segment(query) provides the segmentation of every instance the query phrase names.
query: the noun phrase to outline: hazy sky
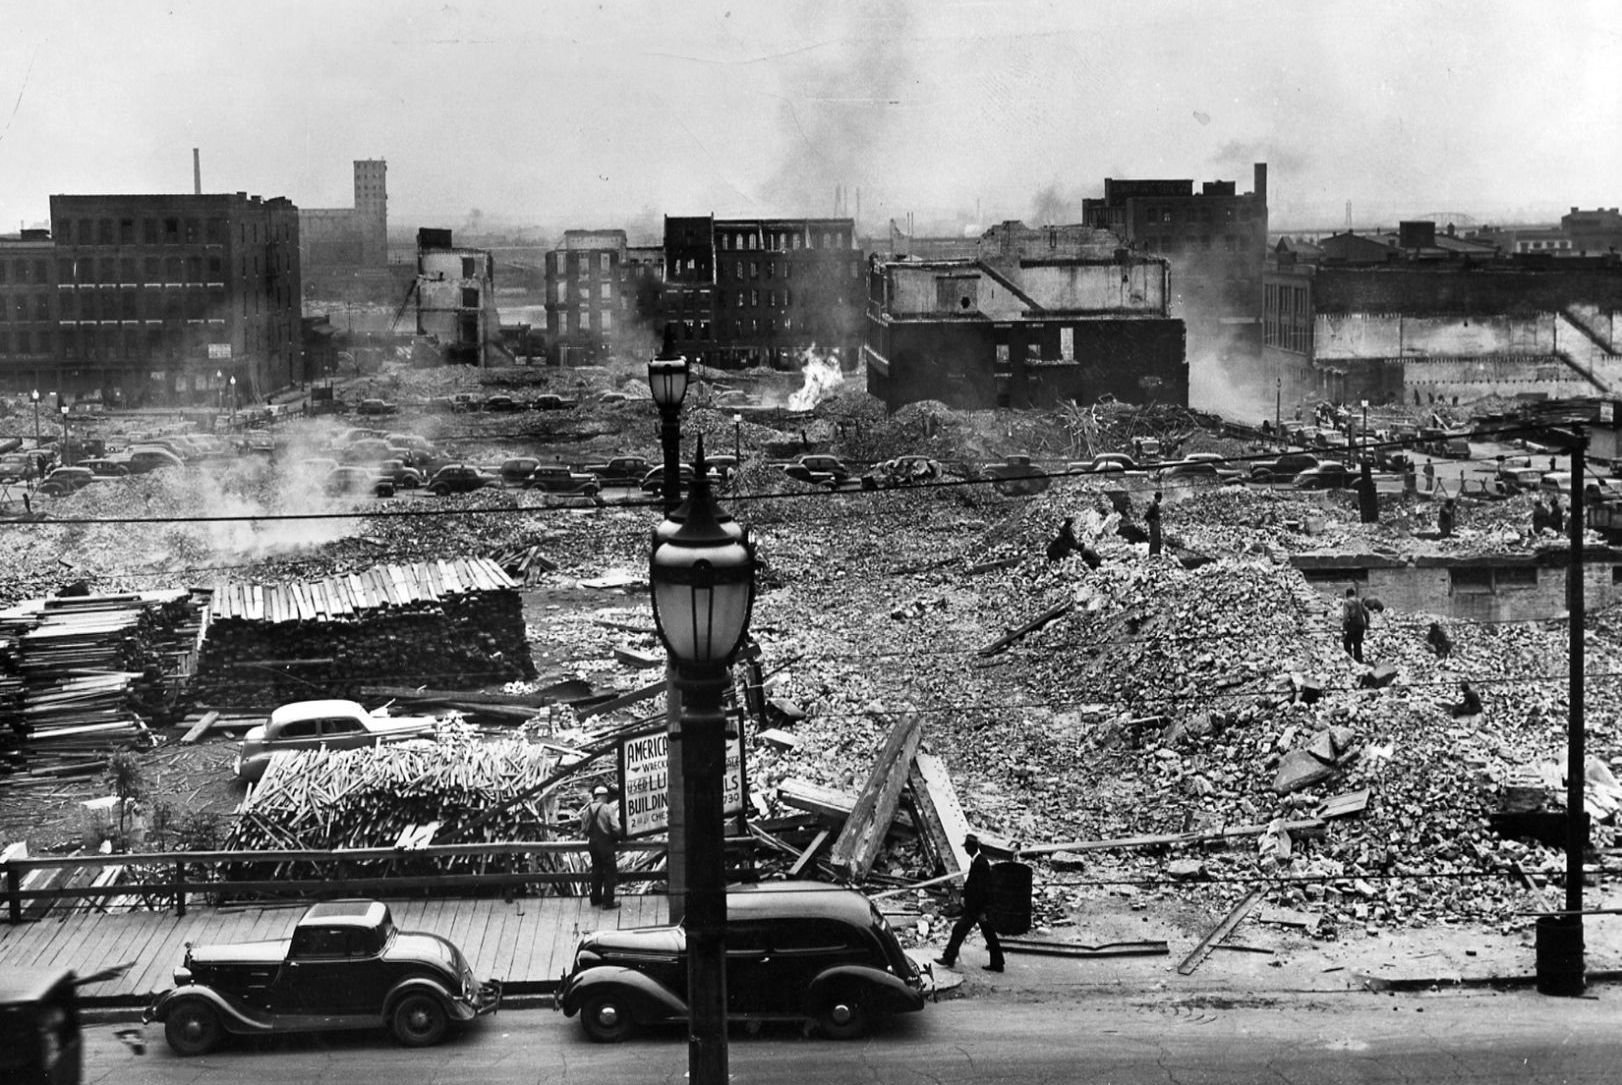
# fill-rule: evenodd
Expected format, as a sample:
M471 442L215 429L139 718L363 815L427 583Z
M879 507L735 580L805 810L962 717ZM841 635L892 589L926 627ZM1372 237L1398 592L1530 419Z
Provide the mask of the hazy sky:
M1360 225L1431 211L1459 211L1498 221L1622 203L1622 9L1618 0L1333 0L1128 0L978 0L773 2L500 0L427 4L404 0L0 0L0 231L44 222L50 193L191 192L192 147L201 147L204 190L284 195L303 207L349 207L353 158L387 158L392 226L464 225L471 215L546 228L610 226L670 214L832 214L838 184L869 230L910 211L927 224L1040 218L1038 205L1072 221L1106 176L1236 180L1248 192L1253 161L1268 161L1274 225L1340 225L1349 199Z

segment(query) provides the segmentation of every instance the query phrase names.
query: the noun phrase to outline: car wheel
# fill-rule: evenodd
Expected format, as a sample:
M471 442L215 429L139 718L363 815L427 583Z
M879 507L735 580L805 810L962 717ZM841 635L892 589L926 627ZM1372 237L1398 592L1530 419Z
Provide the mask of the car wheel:
M215 1049L223 1038L223 1030L216 1010L201 999L191 998L180 1002L169 1010L165 1023L165 1038L173 1053L183 1057L201 1056Z
M858 1038L866 1032L868 1024L868 1015L863 991L856 987L846 986L833 991L817 1014L817 1023L824 1035L833 1040L848 1040Z
M596 993L586 1000L581 1010L581 1023L589 1038L598 1043L615 1043L624 1041L634 1033L636 1025L628 1003L616 992Z
M449 487L443 484L431 486L429 491L436 496L445 497L451 492Z
M448 1027L448 1019L444 1008L436 997L422 993L412 993L405 996L395 1007L391 1020L393 1033L400 1044L407 1047L423 1047L435 1045L443 1039Z

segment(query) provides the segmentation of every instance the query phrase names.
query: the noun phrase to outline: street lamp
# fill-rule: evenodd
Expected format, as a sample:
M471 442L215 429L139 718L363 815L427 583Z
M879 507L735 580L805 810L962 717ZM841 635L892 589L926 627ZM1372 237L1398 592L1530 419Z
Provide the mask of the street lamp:
M1366 456L1366 450L1368 443L1368 399L1361 400L1362 414L1362 425L1361 438L1359 444L1359 461L1363 460Z
M64 402L60 407L63 430L63 450L62 457L64 466L72 466L71 451L69 441L69 406Z
M735 443L734 453L735 469L741 466L741 425L743 418L742 413L734 413L732 420L734 425Z
M679 411L688 387L689 365L685 356L680 354L675 345L675 325L669 322L665 327L663 344L659 354L648 363L648 379L652 396L660 414L659 434L664 458L662 493L665 515L672 514L680 502L679 457L680 436Z
M216 410L217 412L223 408L224 387L224 375L222 370L216 369Z
M36 387L31 393L31 398L33 403L34 415L35 446L37 450L41 438L39 408L41 398L40 393Z
M229 377L228 383L230 399L231 415L231 426L233 430L235 429L237 408L236 387L237 381L234 374Z
M725 523L710 493L700 437L685 517L677 524L670 518L654 530L650 558L650 579L656 628L668 655L672 677L681 694L681 713L669 739L679 750L686 845L682 855L686 893L684 916L688 956L689 1080L693 1085L725 1085L728 1079L726 1042L724 808L726 721L721 705L728 680L728 667L746 637L754 595L755 555L746 533Z

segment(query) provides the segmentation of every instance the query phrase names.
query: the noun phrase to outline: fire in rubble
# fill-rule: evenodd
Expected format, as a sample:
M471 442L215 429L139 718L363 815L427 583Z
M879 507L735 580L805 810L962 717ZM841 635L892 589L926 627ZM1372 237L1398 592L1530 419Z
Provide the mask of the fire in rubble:
M844 380L837 348L824 355L818 353L814 345L803 350L801 356L804 385L789 396L789 409L796 411L808 411L833 392Z

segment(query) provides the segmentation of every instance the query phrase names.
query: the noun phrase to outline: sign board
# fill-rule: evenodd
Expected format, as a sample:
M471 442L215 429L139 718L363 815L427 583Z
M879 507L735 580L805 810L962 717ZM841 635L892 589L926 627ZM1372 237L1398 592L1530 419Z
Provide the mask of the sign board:
M207 348L207 357L211 360L229 360L232 356L231 343L208 343Z
M664 832L668 825L669 788L668 775L668 735L662 729L622 739L618 751L620 778L620 807L621 821L626 837L631 838ZM723 797L723 813L725 817L737 816L744 811L744 766L742 728L738 727L738 736L728 739Z
M1603 423L1611 424L1614 419L1614 406L1611 402L1605 401L1600 404L1599 413L1599 420Z

